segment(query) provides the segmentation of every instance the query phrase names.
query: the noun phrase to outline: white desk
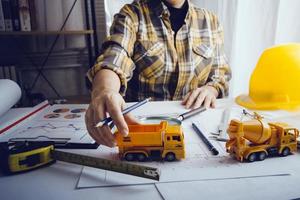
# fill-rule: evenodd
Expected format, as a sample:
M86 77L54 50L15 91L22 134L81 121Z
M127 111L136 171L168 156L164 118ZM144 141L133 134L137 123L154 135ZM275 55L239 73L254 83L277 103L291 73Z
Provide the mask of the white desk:
M76 189L83 167L61 162L57 162L56 164L27 173L11 176L0 176L0 200L40 199L47 200L68 199L72 200L81 199L128 199L132 200L137 199L210 199L287 199L300 198L300 166L296 166L295 163L299 163L300 157L299 152L295 155L284 158L271 158L261 162L246 164L232 161L233 165L241 165L246 175L240 176L240 172L237 171L238 176L234 178L211 178L200 180L177 182L135 185L128 186L106 187L99 187L84 189ZM156 112L169 113L173 113L178 107L179 103L169 102L150 103L143 107L144 110L138 111L138 114L151 114ZM267 177L258 176L246 177L248 168L249 169L254 167L269 172ZM207 120L202 120L209 128L217 125L216 119L220 119L220 116L214 116L210 110L207 113ZM215 173L212 169L205 171L205 167L201 167L198 174ZM74 152L87 153L89 150L77 150ZM204 158L201 162L204 166L207 160ZM193 119L184 122L190 124ZM219 106L225 103L219 101ZM228 166L227 170L232 169Z

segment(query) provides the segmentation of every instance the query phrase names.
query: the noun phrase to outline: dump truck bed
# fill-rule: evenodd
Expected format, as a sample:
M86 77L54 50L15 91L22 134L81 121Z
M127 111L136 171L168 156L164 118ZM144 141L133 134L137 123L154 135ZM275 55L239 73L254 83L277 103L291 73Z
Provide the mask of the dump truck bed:
M155 124L149 125L139 125L129 126L129 133L127 137L123 137L120 133L116 133L116 138L118 146L122 148L123 147L144 146L162 146L163 144L163 135L162 133L164 129L165 129L163 124L159 124L159 125Z

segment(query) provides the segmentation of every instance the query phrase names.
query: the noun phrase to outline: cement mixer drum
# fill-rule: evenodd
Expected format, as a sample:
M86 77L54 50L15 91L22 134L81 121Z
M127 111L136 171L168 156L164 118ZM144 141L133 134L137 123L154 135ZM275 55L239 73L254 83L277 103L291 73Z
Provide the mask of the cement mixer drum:
M255 144L262 144L269 140L272 134L271 132L272 130L270 126L266 123L265 123L260 120L251 120L243 123L243 127L244 137L248 140Z

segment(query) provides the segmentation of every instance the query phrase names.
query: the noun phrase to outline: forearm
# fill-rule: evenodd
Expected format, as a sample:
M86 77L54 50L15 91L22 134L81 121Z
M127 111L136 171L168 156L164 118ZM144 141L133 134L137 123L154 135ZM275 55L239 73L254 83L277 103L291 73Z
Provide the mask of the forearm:
M96 73L96 74L93 80L93 84L92 97L93 98L99 95L102 91L109 90L117 92L119 92L121 84L119 76L113 71L108 69L103 69Z
M128 135L128 128L127 123L138 123L131 115L123 116L122 112L122 108L125 106L125 102L119 92L121 85L119 77L114 71L106 69L100 69L95 75L93 80L93 84L92 99L90 104L86 112L85 119L87 129L90 135L98 144L102 144L111 147L115 147L115 140L111 129L106 125L96 128L95 125L100 121L104 119L108 115L112 117L114 123L119 131L124 135Z

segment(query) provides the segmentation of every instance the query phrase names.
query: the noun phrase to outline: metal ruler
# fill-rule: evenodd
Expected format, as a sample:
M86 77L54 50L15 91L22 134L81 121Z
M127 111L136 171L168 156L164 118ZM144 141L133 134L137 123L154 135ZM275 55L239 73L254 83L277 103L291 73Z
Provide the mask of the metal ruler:
M56 160L87 166L102 169L116 172L120 173L133 175L136 176L145 178L159 181L160 175L159 169L155 168L133 164L121 161L110 160L82 155L66 152L56 150L52 150L51 153L52 157Z
M125 162L92 157L89 156L66 152L56 150L54 146L53 142L34 142L24 141L22 142L15 142L9 143L5 142L0 144L0 169L6 174L13 174L20 173L36 169L40 167L46 166L53 163L57 160L81 165L102 169L116 172L126 174L137 176L154 180L159 180L160 176L160 171L156 168L133 164Z

